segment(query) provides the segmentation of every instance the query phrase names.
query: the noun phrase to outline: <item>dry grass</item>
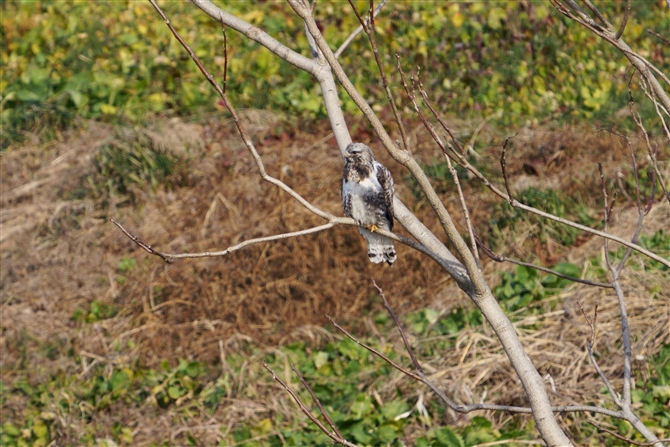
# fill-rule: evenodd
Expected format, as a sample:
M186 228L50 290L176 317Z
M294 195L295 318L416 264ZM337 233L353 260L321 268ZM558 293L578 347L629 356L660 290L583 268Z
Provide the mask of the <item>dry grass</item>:
M222 258L181 261L169 266L141 250L107 221L114 218L155 248L168 252L217 250L250 238L307 228L321 223L283 193L262 182L231 123L195 124L173 121L167 125L144 130L145 135L167 151L179 152L189 145L189 186L153 193L140 190L138 206L129 208L122 197L113 197L108 207L76 195L92 171L95 152L117 135L111 127L96 122L46 147L29 145L2 154L1 268L2 280L1 380L11 382L28 367L35 381L57 371L80 375L84 368L66 355L69 349L101 358L100 364L123 366L139 362L152 368L165 358L173 363L179 358L215 361L220 357L219 340L227 349L244 351L249 343L269 351L294 340L308 340L317 344L332 336L321 328L328 314L362 336L376 330L367 315L382 311L372 292L371 277L384 288L400 315L429 306L443 314L458 306L471 306L465 295L432 262L404 247L398 247L398 262L392 267L371 265L364 254L364 243L354 228L337 228L324 233L251 247ZM542 316L516 321L516 326L540 374L551 376L556 391L550 395L556 404L599 403L601 384L584 354L588 328L575 305L578 300L589 313L598 304L598 351L607 352L600 365L618 387L622 368L617 300L611 291L575 284L564 290ZM516 137L508 162L514 191L527 186L548 186L592 198L600 190L595 161L602 161L608 173L627 165L626 153L611 139L584 129L525 130ZM277 176L324 210L340 215L341 161L331 138L315 145L330 133L325 126L274 135L279 118L248 112L268 172ZM489 326L459 332L455 349L424 360L428 372L458 401L524 404L523 393L502 350ZM201 415L188 422L175 423L175 409L164 412L146 406L132 411L124 419L152 421L137 427L136 445L146 444L162 430L177 439L187 426L202 443L220 439L219 423L230 427L243 420L295 414L295 409L251 360L245 374L237 378L238 393L212 416ZM670 279L659 272L629 269L624 276L637 369L645 374L645 358L669 341ZM494 200L471 181L464 189L480 234L484 235ZM88 325L70 320L76 309L87 310L93 299L120 307L116 317ZM488 148L481 151L484 162L497 172L501 136L485 128L479 137ZM585 238L579 248L561 253L559 259L579 263L598 254L602 242ZM441 157L418 125L413 134L415 155L426 162ZM378 148L375 152L396 178L398 194L410 205L414 200L403 180L407 175ZM507 255L533 259L536 255L519 243L523 228L500 241ZM645 227L645 235L667 226L670 206L658 204ZM373 387L385 399L407 380L396 374ZM436 219L421 199L412 206L429 228L440 234ZM622 207L613 232L631 235L630 210ZM497 283L499 272L514 267L486 262L484 268L491 285ZM129 272L120 272L119 263L124 256L138 261ZM443 197L450 211L460 217L457 197ZM49 360L44 355L46 345L59 353ZM457 128L473 129L477 123L455 123ZM489 419L501 422L509 416L486 414ZM401 348L396 335L384 341ZM651 301L649 288L661 289ZM7 407L20 412L21 401ZM667 162L661 167L667 178L670 168ZM131 348L113 349L132 340ZM468 417L449 415L462 423ZM116 418L113 408L106 417Z

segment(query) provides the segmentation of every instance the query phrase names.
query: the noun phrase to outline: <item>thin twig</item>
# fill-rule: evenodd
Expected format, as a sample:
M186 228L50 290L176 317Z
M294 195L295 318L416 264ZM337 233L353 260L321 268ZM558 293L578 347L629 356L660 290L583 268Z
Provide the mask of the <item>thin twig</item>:
M359 25L347 38L337 50L334 54L335 58L339 58L339 57L350 44L363 30L363 26ZM375 11L374 16L375 17L379 14L381 10L386 4L388 0L383 0L377 7ZM367 19L366 20L366 26L367 24Z
M404 344L406 349L409 354L413 364L415 368L419 374L424 374L423 368L421 366L412 350L407 338L403 327L398 317L392 309L382 289L378 286L373 279L373 284L382 297L384 307L391 316L395 323L401 335Z
M592 286L612 289L614 287L610 284L592 281L563 274L555 270L535 264L525 262L494 253L490 248L483 244L483 243L479 238L475 236L477 244L487 256L496 262L507 262L545 272L567 280Z
M374 13L374 0L370 0L370 4L368 14L371 28L374 29L375 24L374 21L375 18Z
M326 315L326 317L335 328L341 332L351 340L367 350L372 353L376 355L386 362L394 368L406 375L418 381L422 381L420 376L404 368L390 359L379 351L364 343L359 340L350 333L340 325L336 322L330 316Z
M620 407L622 404L619 396L605 374L602 370L597 362L593 353L593 348L595 344L597 309L597 305L594 311L594 315L593 319L588 317L579 300L578 299L577 303L589 326L591 331L591 341L586 343L588 356L597 373L607 388L615 403Z
M643 442L633 440L625 437L615 432L601 426L593 420L589 418L587 422L600 430L604 431L617 438L630 444L641 446L653 446L660 442L670 442L670 438L659 439L655 441Z
M624 16L620 25L620 27L618 31L615 36L615 39L619 39L623 34L628 20L631 8L632 0L627 0L626 7L624 12Z
M313 391L300 372L292 363L291 368L295 374L296 374L303 385L309 392L313 400L317 405L321 413L334 432L339 438L344 439L336 426L328 414L324 409L320 401L316 396Z
M336 443L349 447L357 447L356 445L346 440L337 434L328 430L316 417L314 417L295 392L277 376L275 372L266 363L262 366L272 374L274 380L278 382L294 400L302 412L324 433Z
M173 263L174 259L169 255L164 254L155 250L149 245L145 243L136 236L127 231L122 225L113 219L109 220L118 227L125 235L139 246L150 254L154 255L159 257L168 263Z
M227 40L226 27L222 16L221 18L221 25L223 37L223 47L224 59L223 82L223 86L222 90L225 95L227 83L227 69L228 61L227 44Z
M504 181L505 188L508 196L508 202L512 205L513 197L510 190L508 178L506 170L506 150L508 142L511 137L506 137L505 141L503 145L500 160L501 168Z
M604 212L604 230L608 232L611 213L611 207L608 206L608 197L606 185L603 168L601 163L597 164L601 181L602 186L602 190L604 202L603 208ZM611 265L609 253L609 240L605 238L604 243L604 255L606 264L608 268L611 268Z
M429 101L427 93L423 88L420 88L420 93L422 97L423 101L440 124L450 137L455 145L459 150L462 156L464 156L466 152L467 148L462 145L457 139L449 127ZM398 62L398 68L406 88L406 84L404 81L404 77L402 71L400 67L400 61L398 55L396 55Z
M471 249L477 263L481 269L481 263L478 251L477 250L477 243L475 239L475 232L464 196L457 171L453 166L450 158L445 155L445 158L450 172L454 181L459 196L459 200L462 208L471 244Z
M669 40L663 36L656 32L650 29L647 29L647 32L655 36L661 40L665 43L669 45L670 45L670 40Z
M410 153L410 149L407 135L392 94L385 71L374 36L374 16L372 13L372 1L370 7L370 14L368 19L371 21L371 26L367 25L358 12L352 0L348 0L369 40L373 51L374 56L381 78L382 83L389 103L391 107L400 132L403 144L403 148Z
M596 305L594 309L594 314L592 318L588 317L579 300L577 300L577 303L590 328L591 332L591 336L590 345L595 346L596 329L597 319L597 312L598 306Z
M610 30L612 29L612 25L611 24L604 16L595 6L590 0L583 0L584 2L589 8L603 24L607 28Z

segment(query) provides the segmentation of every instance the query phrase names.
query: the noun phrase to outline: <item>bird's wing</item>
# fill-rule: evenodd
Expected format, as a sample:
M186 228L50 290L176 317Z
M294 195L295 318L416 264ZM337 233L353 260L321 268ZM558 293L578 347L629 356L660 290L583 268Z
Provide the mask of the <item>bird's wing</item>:
M351 201L352 201L350 185L347 179L348 175L347 174L347 169L345 166L344 176L343 174L341 193L343 210L346 217L352 217L351 212L351 205L352 207Z
M389 223L389 228L392 232L393 224L393 216L394 214L393 207L394 185L392 177L388 169L376 161L376 171L377 179L383 190L384 201L386 210L386 217Z

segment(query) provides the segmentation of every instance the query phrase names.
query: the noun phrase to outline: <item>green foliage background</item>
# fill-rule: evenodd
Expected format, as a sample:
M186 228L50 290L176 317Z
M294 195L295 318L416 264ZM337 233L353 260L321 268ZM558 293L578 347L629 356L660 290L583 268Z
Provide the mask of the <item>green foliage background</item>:
M376 22L376 35L388 73L402 103L395 67L395 52L400 54L406 71L421 65L424 83L444 111L467 116L490 115L502 109L502 121L513 124L532 119L598 118L606 121L627 102L627 66L625 58L585 29L565 20L546 2L513 1L462 3L432 2L392 2ZM4 2L0 40L2 66L2 147L19 138L23 130L44 131L68 127L76 118L139 121L156 114L192 115L221 109L215 94L148 2L25 2ZM229 91L237 107L267 108L306 118L326 116L316 82L256 44L229 29ZM220 26L189 2L161 2L162 8L211 71L221 78L223 67L223 39ZM225 2L227 10L260 27L291 48L309 55L302 25L285 2ZM663 2L635 2L624 38L635 49L666 72L670 63L670 49L645 31L649 28L659 31L670 29L670 12ZM366 38L359 36L340 59L359 90L375 101L382 97L376 67ZM358 22L346 2L323 2L317 8L317 18L333 48L338 47ZM608 2L598 6L617 24L624 2ZM352 102L344 99L345 111L358 112ZM368 2L358 1L359 10L364 11Z

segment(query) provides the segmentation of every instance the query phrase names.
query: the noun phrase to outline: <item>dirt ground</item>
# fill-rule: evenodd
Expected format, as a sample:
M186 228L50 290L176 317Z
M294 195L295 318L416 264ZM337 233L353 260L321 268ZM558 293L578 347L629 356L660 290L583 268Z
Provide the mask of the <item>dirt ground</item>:
M224 257L182 260L169 265L142 250L108 220L113 218L154 248L170 253L220 250L248 239L308 228L323 223L284 193L259 178L255 165L229 121L191 122L175 119L139 131L166 151L183 154L188 165L180 187L132 190L134 199L112 195L103 201L80 194L95 170L95 157L99 148L123 134L109 125L91 122L49 144L30 143L2 154L1 268L2 346L1 380L12 383L19 371L32 367L35 380L54 371L80 374L83 367L66 354L71 350L105 358L110 364L155 366L165 358L174 364L178 358L212 361L220 355L219 340L230 346L249 342L270 348L303 339L317 342L325 336L326 315L347 323L349 330L368 335L367 317L383 310L371 286L372 278L385 289L399 315L429 306L442 314L457 306L471 306L467 298L432 261L406 247L398 246L398 261L392 268L368 263L364 242L353 227L340 227L312 235L246 247ZM601 200L597 161L610 176L629 170L628 155L617 139L592 129L563 127L554 129L530 128L520 130L508 157L512 191L531 186L558 188L571 195L581 194L594 204ZM592 390L577 384L592 376L583 348L589 332L575 304L578 299L588 312L599 304L599 341L616 352L620 333L617 302L609 290L573 285L555 299L563 303L556 311L515 324L539 370L557 382L561 399L576 402ZM342 162L326 123L309 126L309 130L290 130L274 115L248 110L242 114L254 136L268 172L281 179L321 209L341 216L340 189ZM512 371L488 326L485 334L462 333L454 351L426 361L427 369L456 399L477 400L485 393L502 393ZM638 362L669 340L670 279L659 272L628 270L624 278ZM522 231L497 241L503 255L552 264L563 260L579 264L601 252L603 242L585 236L576 247L546 255L547 245L529 249ZM427 202L414 196L405 170L392 161L367 129L354 129L354 139L368 143L395 177L397 194L433 232L444 238ZM486 234L491 211L498 202L473 179L463 179L478 234ZM482 164L497 173L501 142L505 136L485 126L478 136ZM415 155L426 164L442 157L419 123L409 127ZM619 198L613 232L630 237L637 214L631 203ZM78 310L87 314L94 300L118 310L115 316L89 324L72 318ZM643 235L668 227L670 205L658 204L646 219ZM512 271L515 266L484 261L484 271L494 286L501 271ZM443 200L463 228L457 195L443 193ZM620 377L621 359L614 356L602 366L613 377ZM469 136L479 123L451 122L458 135ZM670 166L666 161L661 167L668 178ZM652 302L649 289L660 290ZM127 258L137 261L129 269ZM129 349L113 349L121 343Z

